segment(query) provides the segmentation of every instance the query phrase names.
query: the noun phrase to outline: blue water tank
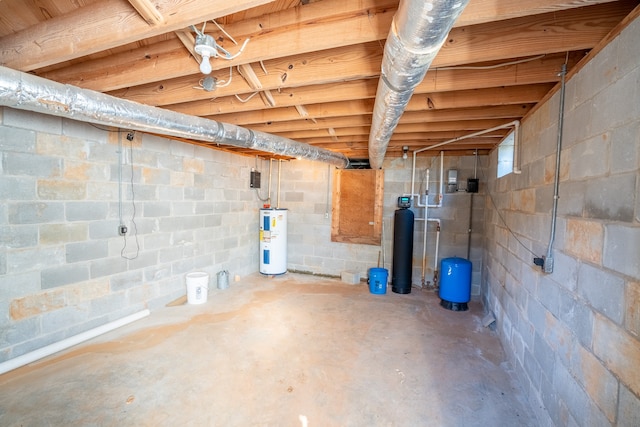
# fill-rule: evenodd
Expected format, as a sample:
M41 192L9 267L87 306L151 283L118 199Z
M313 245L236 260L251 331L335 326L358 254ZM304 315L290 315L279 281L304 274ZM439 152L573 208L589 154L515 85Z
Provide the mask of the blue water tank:
M441 259L439 296L441 300L440 305L450 310L457 311L465 311L469 309L467 304L470 300L471 289L472 263L464 258L454 257L450 258Z

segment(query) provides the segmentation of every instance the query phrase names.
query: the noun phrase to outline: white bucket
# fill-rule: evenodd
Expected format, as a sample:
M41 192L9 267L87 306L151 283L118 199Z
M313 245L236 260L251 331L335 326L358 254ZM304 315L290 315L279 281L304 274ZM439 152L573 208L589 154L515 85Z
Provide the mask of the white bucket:
M207 301L208 286L209 280L209 275L204 272L195 272L187 274L186 278L187 292L187 300L189 304L201 304Z

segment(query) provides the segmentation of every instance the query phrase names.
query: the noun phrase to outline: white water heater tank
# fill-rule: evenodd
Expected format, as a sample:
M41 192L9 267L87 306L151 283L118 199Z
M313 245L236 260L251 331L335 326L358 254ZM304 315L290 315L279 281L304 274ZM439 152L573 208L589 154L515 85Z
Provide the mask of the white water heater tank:
M260 251L260 273L268 275L277 275L286 273L287 269L287 209L264 208L260 210L260 243L259 247Z

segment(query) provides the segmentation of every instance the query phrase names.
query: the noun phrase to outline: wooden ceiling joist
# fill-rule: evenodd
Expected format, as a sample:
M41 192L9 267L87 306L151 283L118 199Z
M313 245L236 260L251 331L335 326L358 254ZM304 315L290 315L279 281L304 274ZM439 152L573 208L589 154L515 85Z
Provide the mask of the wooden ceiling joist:
M264 131L359 158L366 158L374 100L380 76L384 42L400 0L237 0L49 0L34 2L9 1L9 7L0 8L0 63L63 83L87 88L144 104ZM612 41L622 27L640 16L638 0L470 0L407 106L388 144L389 157L401 156L403 145L413 150L526 117L557 90L561 66L567 60L568 79L594 55L589 53ZM213 37L217 45L234 53L248 40L240 55L229 61L218 57L211 60L216 87L207 86L197 64L202 58L194 52L195 39L194 24ZM491 150L509 130L505 129L445 146L447 152L459 154ZM213 144L195 144L244 155L260 155L258 150ZM213 19L223 27L202 24Z
M583 8L571 15L566 12L560 12L453 29L450 33L447 41L432 64L432 68L445 67L484 61L497 60L530 55L557 53L592 48L628 11L628 6L615 4L616 7L605 5ZM314 42L291 45L287 43L285 30L260 33L256 35L241 35L252 38L242 55L232 61L212 61L212 69L220 69L235 65L284 56L301 55L309 52L374 41L384 38L386 34L374 34L369 21L359 22L360 18L367 21L368 16L351 18L354 22L336 21L329 7L323 9L324 15L317 14L319 20L299 28L300 37ZM113 66L105 70L101 68L88 75L69 70L67 74L60 70L46 77L71 84L103 91L110 91L125 87L126 82L131 81L133 74L155 76L156 81L174 78L185 73L183 66L189 54L181 48L166 54L162 61L137 61L135 66L129 61L124 61L116 55L111 59ZM141 52L133 57L144 58L146 54ZM337 25L342 30L334 34ZM345 28L350 28L349 34L344 34ZM393 15L388 17L387 29ZM379 18L387 12L375 15Z
M189 2L162 2L166 8L157 12L167 19L161 24L151 26L127 3L117 0L101 0L76 9L72 12L46 21L46 25L38 25L4 37L0 41L0 56L3 66L24 71L28 71L91 54L145 38L181 29L194 23L201 22L267 3L274 0L236 0L232 2L224 0L193 0Z
M159 25L164 23L164 18L152 1L148 0L127 0L136 10L145 21L150 25Z
M358 100L356 101L345 101L328 104L317 104L310 106L308 110L314 110L314 121L306 120L294 114L287 108L280 108L268 110L263 110L263 114L240 114L219 115L214 118L221 121L263 130L269 129L273 132L282 129L310 129L321 127L323 123L331 122L335 126L340 127L340 123L349 123L349 120L355 120L359 117L367 116L369 124L373 100ZM424 94L418 94L413 96L407 107L407 111L440 110L516 104L537 102L552 88L553 84L518 86Z

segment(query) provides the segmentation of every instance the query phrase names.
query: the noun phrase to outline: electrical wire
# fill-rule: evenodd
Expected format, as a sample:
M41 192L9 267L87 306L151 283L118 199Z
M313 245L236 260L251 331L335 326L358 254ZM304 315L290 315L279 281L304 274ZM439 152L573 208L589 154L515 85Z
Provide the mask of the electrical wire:
M223 32L235 45L239 45L238 44L235 39L220 26L216 21L212 19L211 21L217 26L219 30Z
M533 61L544 57L547 55L543 54L534 57L513 61L491 65L483 66L462 66L446 67L434 68L435 71L442 70L485 70L494 69L506 66L515 65L519 64Z
M222 83L216 86L217 88L229 86L231 84L232 80L232 67L229 67L229 79L225 82L226 81L221 81Z
M133 137L130 140L129 154L129 158L131 167L130 182L131 194L132 208L132 212L131 223L133 227L133 232L135 239L136 247L136 251L135 255L130 257L124 254L127 247L127 241L126 232L123 236L124 244L121 250L121 257L128 260L133 260L139 257L140 247L138 237L138 232L137 225L135 221L136 213L135 197L134 186L134 177L133 154ZM122 205L122 202L119 204Z
M497 206L493 197L487 184L487 193L496 212L498 216L508 231L514 238L524 249L535 257L539 258L540 256L535 253L526 246L522 242L511 229L508 225ZM488 182L483 169L479 168L485 182Z
M264 62L261 60L260 59L259 63L265 75L268 75L268 72L265 65L264 66Z
M213 41L214 48L219 51L225 55L220 55L217 57L227 60L232 60L239 56L244 50L250 38L246 38L240 49L237 53L233 55L225 49ZM204 36L207 22L205 21L200 31L193 25L190 26L193 31L199 36ZM215 25L237 45L238 43L221 27L213 19L212 21Z
M100 126L96 125L92 123L87 123L91 126L95 128L106 132L113 133L118 133L118 135L121 131L121 129L117 129L115 130L108 128L104 128Z
M250 38L247 38L243 43L240 49L236 54L232 55L227 51L226 51L219 46L218 47L219 49L224 51L226 55L227 56L221 56L221 58L228 60L232 60L239 56L244 50L246 46L250 40Z
M118 131L118 210L119 226L123 226L122 199L122 156L123 158L122 149L122 138L119 129Z
M247 97L248 98L242 99L239 95L235 94L235 96L240 102L245 103L249 101L251 99L260 92L254 92L254 93Z
M131 139L127 138L130 142L129 153L129 158L131 165L131 174L130 181L133 213L132 214L131 221L134 231L136 246L136 253L134 257L129 257L124 254L127 246L126 232L123 236L124 242L123 248L121 250L121 257L128 260L135 260L139 255L140 249L137 225L135 221L136 211L135 201L134 182L133 151L133 131L129 131L128 135L131 135ZM122 179L122 166L123 158L122 135L122 129L118 129L114 130L89 123L93 127L100 130L111 133L118 133L118 210L119 226L123 226L123 216Z

